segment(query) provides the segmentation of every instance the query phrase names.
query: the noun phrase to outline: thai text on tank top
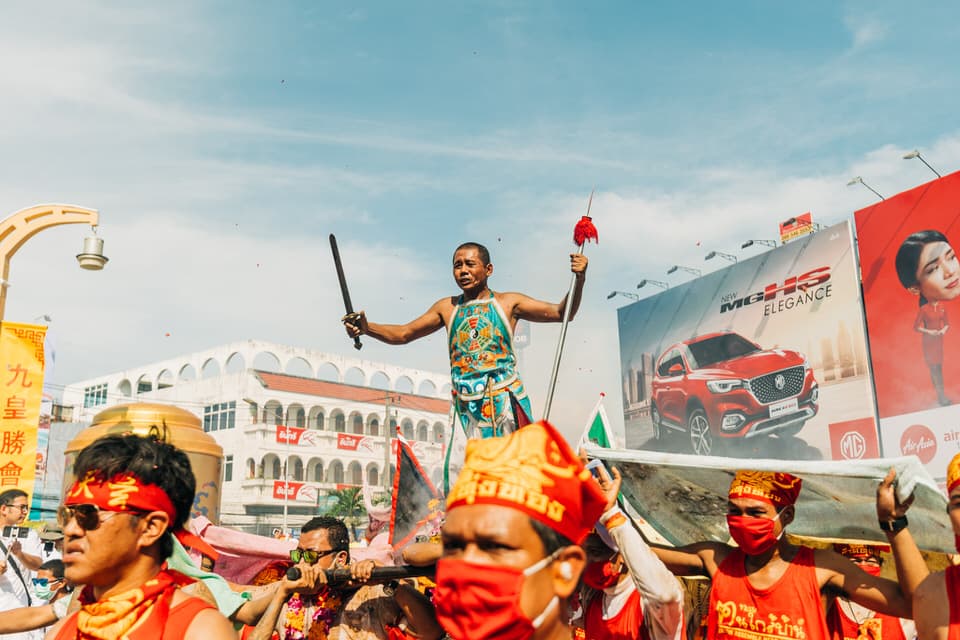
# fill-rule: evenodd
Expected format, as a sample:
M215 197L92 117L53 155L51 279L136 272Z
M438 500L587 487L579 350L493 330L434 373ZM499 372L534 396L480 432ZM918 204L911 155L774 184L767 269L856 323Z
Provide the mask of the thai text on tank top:
M826 640L829 636L821 601L812 548L801 547L785 572L777 582L765 589L759 589L751 585L745 571L745 556L739 548L730 553L720 566L713 578L708 617L708 638L720 640L732 639L743 640Z
M858 640L862 638L869 638L875 640L908 640L904 634L903 629L898 618L870 611L857 605L853 604L849 615L847 607L852 604L838 598L829 609L827 616L827 624L832 640Z

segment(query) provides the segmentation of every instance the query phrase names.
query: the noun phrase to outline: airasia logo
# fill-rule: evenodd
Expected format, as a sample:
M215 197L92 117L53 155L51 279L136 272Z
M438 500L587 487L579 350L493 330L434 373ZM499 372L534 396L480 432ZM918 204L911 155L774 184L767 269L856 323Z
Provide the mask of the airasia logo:
M909 427L902 433L900 441L900 447L902 455L916 455L924 465L931 462L935 455L937 450L936 438L934 434L927 426L920 424L916 424Z
M867 445L866 440L862 434L857 431L849 431L842 436L840 442L840 449L842 457L846 459L860 459L864 457L867 449Z

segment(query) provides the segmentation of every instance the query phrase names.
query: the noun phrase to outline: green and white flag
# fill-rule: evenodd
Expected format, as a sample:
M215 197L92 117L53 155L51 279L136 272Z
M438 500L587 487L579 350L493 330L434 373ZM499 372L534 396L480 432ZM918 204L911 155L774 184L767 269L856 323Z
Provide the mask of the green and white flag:
M602 404L605 394L601 392L600 397L589 418L578 443L578 449L585 445L591 444L606 448L616 448L616 441L611 431L609 419Z

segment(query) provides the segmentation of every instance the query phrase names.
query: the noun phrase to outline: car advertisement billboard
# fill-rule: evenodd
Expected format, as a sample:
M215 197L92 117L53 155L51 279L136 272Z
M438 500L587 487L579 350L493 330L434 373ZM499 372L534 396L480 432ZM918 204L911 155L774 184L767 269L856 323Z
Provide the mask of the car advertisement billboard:
M953 174L904 192L855 213L863 287L883 451L888 456L915 454L925 463L932 476L943 483L948 461L960 448L960 345L960 268L954 248L960 240L960 173Z
M880 450L875 420L859 284L850 223L843 222L618 309L618 319L627 448L741 457L792 459L841 459L878 457Z

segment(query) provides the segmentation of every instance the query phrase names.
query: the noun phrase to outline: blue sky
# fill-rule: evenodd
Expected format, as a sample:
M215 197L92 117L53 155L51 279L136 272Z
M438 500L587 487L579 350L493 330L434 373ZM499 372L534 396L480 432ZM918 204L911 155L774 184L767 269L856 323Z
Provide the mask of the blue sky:
M960 75L952 63L960 36L960 8L950 3L842 2L756 3L523 2L407 3L57 3L5 5L0 12L1 215L41 202L69 202L100 208L109 266L101 273L83 273L73 264L83 231L69 226L44 232L19 251L12 264L7 319L25 321L51 314L59 352L54 381L60 384L238 339L257 338L347 353L353 350L339 328L340 305L325 236L334 231L340 239L355 302L378 321L405 321L454 289L449 270L450 251L464 239L488 243L496 265L493 287L558 300L567 288L571 230L596 185L593 211L602 243L588 248L591 264L583 310L571 330L554 416L568 433L578 430L599 392L606 391L610 416L619 416L618 359L614 289L633 291L640 278L668 279L664 269L675 262L705 269L721 266L702 258L711 248L736 253L743 238L775 236L777 221L810 210L821 223L837 222L873 200L867 189L845 186L855 174L888 195L933 177L919 162L900 159L915 146L944 174L960 162L960 135L955 114ZM442 335L407 347L367 344L363 356L441 372L447 365ZM537 413L543 401L558 328L537 326L526 359L526 377Z

